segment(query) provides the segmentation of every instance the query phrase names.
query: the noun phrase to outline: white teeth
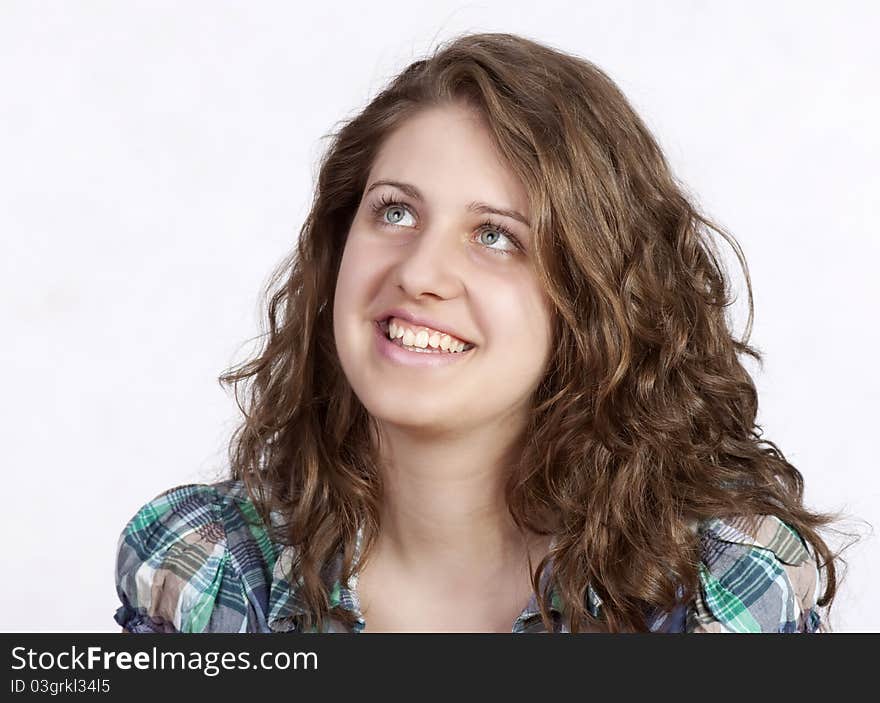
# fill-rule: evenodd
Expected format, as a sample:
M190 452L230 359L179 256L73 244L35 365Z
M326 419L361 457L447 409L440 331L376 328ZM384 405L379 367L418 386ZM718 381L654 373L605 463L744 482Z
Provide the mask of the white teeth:
M404 332L404 328L397 326L394 322L390 322L388 328L388 335L391 340L393 340L403 336Z
M437 332L430 333L426 330L421 330L416 333L409 329L390 321L388 325L388 338L393 341L401 338L403 345L425 349L429 347L447 352L460 353L464 350L465 343L458 340L454 340L450 335Z

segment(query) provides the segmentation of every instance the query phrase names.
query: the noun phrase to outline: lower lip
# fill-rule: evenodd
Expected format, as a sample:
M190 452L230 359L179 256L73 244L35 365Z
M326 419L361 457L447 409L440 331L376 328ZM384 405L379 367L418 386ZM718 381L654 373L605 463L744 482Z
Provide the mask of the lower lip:
M382 329L379 322L373 322L374 330L375 330L377 351L384 357L393 363L404 366L419 367L439 367L457 363L470 356L475 347L465 352L454 353L450 352L433 353L429 352L415 352L409 351L395 344L390 340Z

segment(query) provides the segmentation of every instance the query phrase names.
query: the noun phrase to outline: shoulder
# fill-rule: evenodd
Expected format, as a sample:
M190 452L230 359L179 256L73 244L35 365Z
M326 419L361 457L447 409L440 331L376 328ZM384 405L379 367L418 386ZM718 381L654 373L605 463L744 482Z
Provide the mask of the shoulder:
M241 481L226 481L212 484L188 484L166 490L144 504L126 524L118 539L116 561L116 589L122 603L113 618L130 632L194 632L259 630L267 585L277 555L275 547Z
M700 540L699 587L687 617L687 632L816 632L822 628L817 603L820 584L816 558L810 546L794 528L774 515L749 516L714 518L701 523L696 527Z

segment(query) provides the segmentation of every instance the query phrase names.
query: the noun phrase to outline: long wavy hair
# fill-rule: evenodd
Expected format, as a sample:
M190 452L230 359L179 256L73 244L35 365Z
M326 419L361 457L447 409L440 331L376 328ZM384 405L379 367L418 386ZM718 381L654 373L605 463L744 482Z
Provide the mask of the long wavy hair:
M243 481L267 524L277 524L276 540L296 547L291 583L299 581L307 610L302 627L320 627L329 614L351 624L352 614L330 606L324 571L341 550L343 580L352 576L357 529L363 528L362 559L366 559L379 529L382 482L372 418L354 394L340 366L333 335L332 304L343 247L373 162L386 136L421 109L461 101L480 110L499 151L527 189L533 232L535 270L554 307L555 351L532 399L531 418L505 490L509 509L517 526L557 537L554 547L531 574L545 626L550 630L549 585L555 585L573 630L646 631L645 608L668 610L697 593L699 552L695 523L711 517L776 514L809 541L827 583L818 605L829 606L837 591L836 558L817 531L838 518L803 506L803 477L756 425L757 388L738 357L763 358L748 342L753 320L751 281L737 240L700 213L678 184L654 138L613 81L593 63L516 35L491 33L457 36L398 74L360 113L337 128L320 164L313 202L296 246L267 283L267 320L258 354L220 375L222 385L232 385L244 419L229 444L232 477ZM711 237L719 233L734 250L747 283L749 316L743 340L733 338L725 313L735 299ZM585 604L588 583L603 600L602 615L594 619ZM552 558L552 582L541 589L540 576Z

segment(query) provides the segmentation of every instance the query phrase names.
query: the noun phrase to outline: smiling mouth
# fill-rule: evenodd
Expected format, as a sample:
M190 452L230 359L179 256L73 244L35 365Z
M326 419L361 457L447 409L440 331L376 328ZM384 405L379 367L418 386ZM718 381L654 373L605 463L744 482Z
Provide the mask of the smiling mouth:
M464 354L475 348L474 344L460 340L449 335L435 330L426 337L423 332L411 340L413 344L404 344L403 340L412 335L409 331L406 336L399 333L393 340L389 335L389 324L391 317L376 322L385 338L393 344L408 351L419 353L438 354ZM423 346L417 342L425 342Z

